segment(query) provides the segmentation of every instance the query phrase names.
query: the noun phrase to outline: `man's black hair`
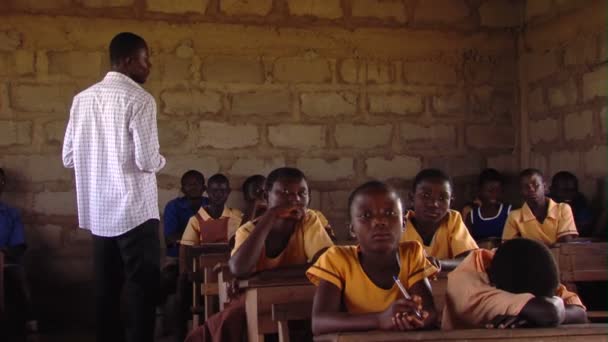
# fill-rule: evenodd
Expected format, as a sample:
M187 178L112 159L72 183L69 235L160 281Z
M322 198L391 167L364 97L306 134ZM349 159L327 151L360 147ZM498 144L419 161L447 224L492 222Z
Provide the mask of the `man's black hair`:
M265 186L265 191L269 191L273 188L274 183L282 179L287 179L300 181L302 180L306 180L304 173L300 170L296 168L288 167L281 167L283 168L278 168L270 172L266 179Z
M243 182L242 187L242 191L244 195L245 197L249 191L249 187L253 184L257 183L258 182L264 182L266 178L264 176L257 174L258 175L253 175L249 177Z
M147 46L145 40L141 37L133 33L129 32L123 32L118 34L111 40L109 48L110 57L110 61L112 65L117 65L123 60L128 57L132 57L137 51L139 49Z
M353 202L356 197L361 194L372 191L383 191L396 193L395 189L391 186L383 182L376 180L372 180L358 186L355 190L350 193L348 200L348 207L350 212L350 210Z
M556 290L559 285L559 274L557 266L549 249L543 244L537 241L523 238L517 238L503 243L497 250L488 271L488 275L491 282L496 288L509 292L517 294L522 293L530 293L536 296L554 296Z
M418 185L423 181L427 180L443 182L448 182L450 186L450 189L453 189L453 185L450 177L446 173L438 169L430 168L428 169L424 169L419 172L416 176L413 183L412 191L415 192Z
M481 187L483 184L491 182L497 182L501 184L502 185L504 185L504 179L502 175L496 169L490 168L488 168L483 170L480 174L479 179L479 186Z
M210 183L221 184L226 184L229 186L230 183L228 178L224 175L219 173L212 176L208 179L207 184L209 186L212 184Z
M204 175L200 172L196 170L189 170L182 175L181 180L181 184L183 184L186 178L190 178L191 177L195 178L200 181L204 186L205 182L205 178Z
M571 181L575 184L575 188L577 192L578 190L578 179L573 173L566 171L559 171L552 177L551 186L552 187L553 187L557 186L557 183L561 181Z
M524 177L530 177L534 175L537 175L541 177L541 179L544 179L543 173L539 170L534 168L527 168L520 172L519 177L520 182Z

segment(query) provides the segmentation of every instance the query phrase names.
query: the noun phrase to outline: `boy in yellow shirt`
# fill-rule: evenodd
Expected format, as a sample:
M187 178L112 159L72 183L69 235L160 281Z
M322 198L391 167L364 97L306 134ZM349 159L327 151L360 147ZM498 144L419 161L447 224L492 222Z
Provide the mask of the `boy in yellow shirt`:
M235 244L229 263L231 273L238 278L245 278L258 271L283 268L279 274L300 272L304 276L305 269L333 244L317 215L307 208L309 201L309 188L304 174L298 169L285 167L272 171L266 179L265 192L269 208L258 218L248 222L239 228L235 236ZM246 321L244 295L233 300L223 311L209 318L204 325L193 331L185 342L212 341L241 341L246 332Z
M200 208L198 212L190 219L180 241L180 261L185 261L185 246L197 245L203 243L227 243L234 236L236 231L241 224L243 215L241 211L237 209L224 206L231 192L229 181L227 177L221 174L216 174L209 178L208 183L207 192L209 199L209 205Z
M400 241L417 241L423 245L427 254L434 264L444 270L454 269L458 264L471 250L479 248L465 225L459 212L449 209L452 199L452 185L449 176L440 170L436 169L426 169L419 172L415 178L412 191L409 195L414 207L414 211L408 211L406 215L406 226Z
M443 311L442 326L443 330L470 328L513 328L525 326L554 326L560 324L585 323L587 319L585 308L576 294L568 291L559 283L557 266L548 248L541 243L533 240L518 238L503 243L495 252L482 249L474 251L453 271L448 274L446 306Z
M314 335L344 331L381 330L409 330L432 327L436 320L436 313L427 277L431 276L438 271L425 257L422 246L414 241L399 243L403 225L402 203L393 189L381 182L373 181L359 186L349 197L351 229L358 238L359 246L334 246L327 250L307 272L309 279L317 286L313 307L312 327ZM397 285L394 276L401 281L413 298L404 298Z
M536 169L526 169L519 174L520 190L525 202L521 209L514 210L510 213L504 228L502 239L509 240L518 237L522 237L535 240L540 241L549 246L559 242L568 242L579 235L574 220L571 208L567 203L557 203L546 196L546 186L541 172Z

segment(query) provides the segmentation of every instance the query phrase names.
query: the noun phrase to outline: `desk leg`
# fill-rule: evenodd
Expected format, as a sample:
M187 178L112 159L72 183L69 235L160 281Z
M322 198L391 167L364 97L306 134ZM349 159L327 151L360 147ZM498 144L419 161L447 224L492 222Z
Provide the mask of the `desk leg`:
M264 335L260 333L258 323L258 289L250 289L245 292L246 300L246 310L247 322L248 340L251 342L257 341L262 342L264 341Z
M278 322L277 320L278 330L279 342L290 342L289 330L288 325L288 321L284 321L280 320Z

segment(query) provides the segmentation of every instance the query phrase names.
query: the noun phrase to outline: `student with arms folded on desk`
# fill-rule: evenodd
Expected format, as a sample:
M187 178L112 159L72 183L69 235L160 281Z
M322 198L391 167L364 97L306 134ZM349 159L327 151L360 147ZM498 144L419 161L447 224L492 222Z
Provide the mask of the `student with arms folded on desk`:
M409 196L414 205L414 210L406 213L406 226L400 241L416 241L422 244L430 260L440 269L447 271L454 269L458 264L470 251L479 248L470 234L460 215L457 211L449 209L452 199L452 184L449 176L440 170L434 169L426 169L419 172L415 178L412 191Z
M474 251L453 271L448 276L446 306L443 311L442 328L446 330L469 328L513 328L527 326L543 327L587 322L585 308L577 295L569 291L559 283L558 269L551 253L541 242L519 238L504 242L495 252L481 249Z
M519 174L520 190L525 202L521 209L513 210L509 215L502 236L503 240L509 240L517 237L521 237L540 241L549 246L559 242L569 242L579 235L574 222L574 218L570 206L566 203L557 203L546 196L546 186L541 171L534 169L526 169Z
M434 275L438 270L425 258L424 250L418 242L412 241L399 243L403 224L402 204L395 191L384 183L373 181L359 186L349 197L351 229L357 237L360 244L356 246L333 246L307 271L308 278L317 286L313 307L313 331L315 335L346 331L385 330L412 330L432 327L436 320L436 313L427 277ZM413 298L405 298L393 277L397 277Z
M303 275L309 264L313 262L329 247L333 244L316 214L307 208L309 192L306 178L300 170L292 168L280 168L271 172L267 178L265 188L268 208L262 216L240 227L235 236L235 244L229 264L232 274L238 278L245 278L259 271L277 269L281 269L278 275L291 272L299 272ZM188 336L186 342L211 341L242 341L243 336L247 336L244 294L236 298L221 312L209 318L203 326L199 327Z

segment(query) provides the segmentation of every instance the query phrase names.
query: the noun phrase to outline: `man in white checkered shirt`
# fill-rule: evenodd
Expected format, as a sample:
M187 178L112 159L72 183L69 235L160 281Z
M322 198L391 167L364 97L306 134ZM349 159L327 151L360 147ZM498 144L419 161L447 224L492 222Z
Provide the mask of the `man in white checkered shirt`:
M126 335L127 342L153 341L155 315L160 269L160 243L158 234L159 218L156 173L165 166L165 159L160 154L156 118L156 104L154 98L140 86L147 80L151 66L149 61L147 43L140 37L131 33L120 33L113 38L110 44L110 57L112 68L102 81L76 95L73 101L63 147L63 160L64 166L75 170L79 223L80 227L91 230L93 236L96 295L96 334L98 342L124 341L125 336L120 319L120 301L122 284L126 284L129 326Z

